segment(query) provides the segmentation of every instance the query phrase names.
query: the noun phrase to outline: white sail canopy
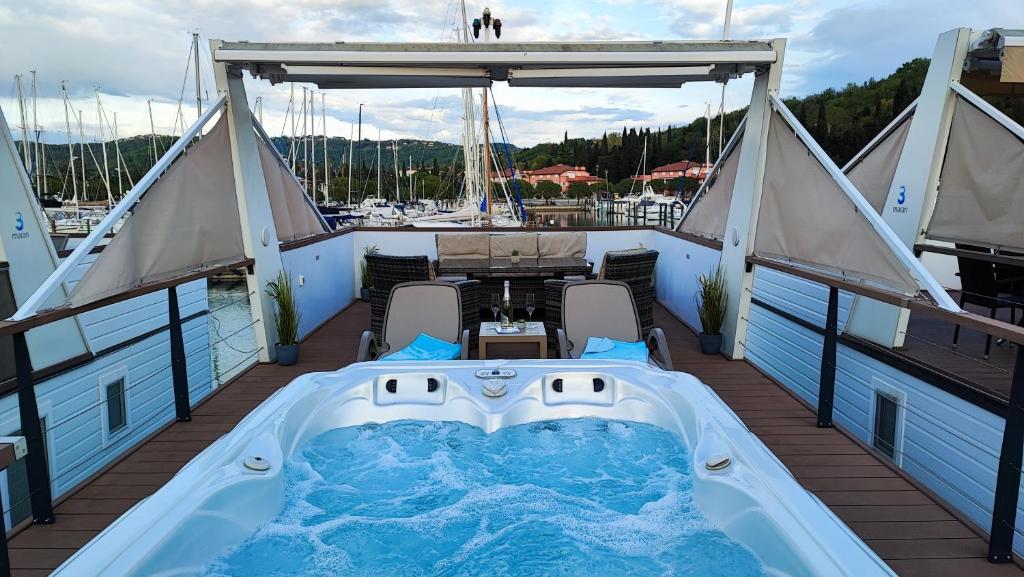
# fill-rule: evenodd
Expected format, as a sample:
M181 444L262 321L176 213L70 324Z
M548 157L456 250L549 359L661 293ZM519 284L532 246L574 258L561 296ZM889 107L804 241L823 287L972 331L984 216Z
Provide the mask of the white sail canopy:
M736 134L737 143L722 162L717 174L713 176L714 180L697 199L681 224L679 230L690 233L720 240L724 239L728 216L732 199L742 144L742 134Z
M71 305L79 306L132 289L142 284L168 279L204 268L234 263L245 259L231 157L227 119L223 115L212 130L173 163L134 206L128 219L74 288L69 298Z
M777 112L773 110L769 129L765 172L753 254L763 257L792 262L830 271L840 276L858 281L870 281L906 294L919 294L918 284L834 179Z
M278 240L287 241L322 233L325 229L310 203L305 192L291 172L282 162L277 152L272 149L271 145L257 135L257 144L275 224Z
M957 96L935 209L925 235L931 239L994 247L1024 249L1024 142L997 121L961 97Z
M846 173L848 178L868 201L878 214L882 212L893 182L899 160L910 128L913 115L909 114L906 118L885 137Z

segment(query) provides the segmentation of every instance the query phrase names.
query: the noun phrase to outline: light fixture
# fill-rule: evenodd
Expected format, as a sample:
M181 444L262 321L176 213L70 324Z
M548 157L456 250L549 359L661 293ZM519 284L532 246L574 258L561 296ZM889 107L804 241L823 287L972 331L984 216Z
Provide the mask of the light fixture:
M489 28L491 24L491 13L489 8L485 8L483 12L483 24L485 28Z
M495 32L495 36L496 38L500 38L501 34L501 20L496 18L493 23L493 27Z
M481 22L479 18L473 19L472 26L473 30L474 38L479 38L479 34L481 27Z

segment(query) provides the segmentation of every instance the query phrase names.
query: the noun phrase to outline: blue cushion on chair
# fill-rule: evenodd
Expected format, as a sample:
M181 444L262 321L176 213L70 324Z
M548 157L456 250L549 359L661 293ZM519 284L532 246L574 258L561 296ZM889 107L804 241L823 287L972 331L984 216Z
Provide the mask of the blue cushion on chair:
M648 350L645 342L628 342L618 341L604 337L589 337L584 352L580 358L585 359L622 360L648 362Z
M434 361L458 359L461 354L461 345L448 342L431 336L421 332L411 343L404 348L380 359L382 361Z

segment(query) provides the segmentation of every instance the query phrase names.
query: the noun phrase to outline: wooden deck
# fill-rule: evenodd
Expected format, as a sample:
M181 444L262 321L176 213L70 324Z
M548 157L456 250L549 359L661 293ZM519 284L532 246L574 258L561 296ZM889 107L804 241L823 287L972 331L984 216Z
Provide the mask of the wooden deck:
M731 362L717 356L700 356L694 334L658 306L655 320L666 332L678 370L693 373L713 388L790 469L802 484L828 505L896 571L904 577L1024 577L1024 571L1015 565L993 565L984 560L986 542L950 513L867 450L838 431L816 429L813 412L746 362ZM135 503L156 491L185 463L227 431L268 396L300 373L336 369L353 361L360 332L370 324L368 306L358 303L333 319L303 343L301 364L290 368L258 364L196 409L193 422L171 425L56 507L57 524L30 526L9 541L13 576L46 575Z
M988 392L1004 401L1008 399L1012 373L1015 364L1016 348L1007 343L999 344L993 339L989 359L984 359L984 354L986 335L970 328L961 328L958 345L954 348L952 343L955 325L920 313L911 313L904 347L900 352L936 369L949 373ZM965 308L980 315L988 316L991 311L968 303ZM1010 310L1004 308L997 311L996 318L1011 323ZM1015 321L1020 322L1022 312L1018 311ZM954 299L959 297L953 292Z

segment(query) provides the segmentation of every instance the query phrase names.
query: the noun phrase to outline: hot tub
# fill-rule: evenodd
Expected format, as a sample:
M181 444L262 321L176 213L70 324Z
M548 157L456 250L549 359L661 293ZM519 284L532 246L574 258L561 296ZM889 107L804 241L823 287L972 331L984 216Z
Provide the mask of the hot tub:
M755 558L763 575L870 577L895 574L819 500L802 488L781 463L708 387L689 374L655 370L637 363L623 362L546 360L431 363L362 363L334 372L303 375L265 401L232 430L192 460L158 492L136 505L57 569L56 576L117 575L176 577L208 574L212 562L247 542L288 507L286 471L310 443L339 428L407 421L411 423L454 422L481 429L478 438L523 425L578 419L595 419L657 427L675 435L688 462L687 483L692 503L709 525ZM495 398L484 395L484 385L505 384L505 395ZM558 436L557 425L547 434Z

